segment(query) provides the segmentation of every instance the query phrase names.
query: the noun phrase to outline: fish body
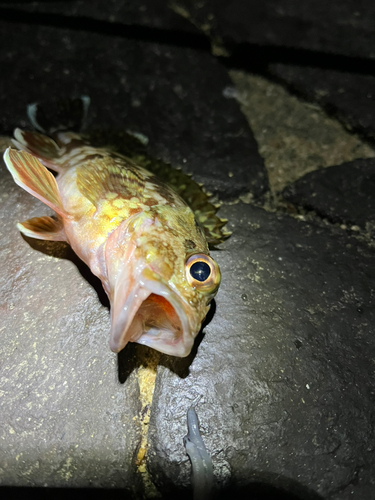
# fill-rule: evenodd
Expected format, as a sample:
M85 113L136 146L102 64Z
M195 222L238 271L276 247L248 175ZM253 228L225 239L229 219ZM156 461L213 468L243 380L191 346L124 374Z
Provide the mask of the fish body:
M54 210L57 216L33 218L17 225L20 231L29 237L68 242L76 253L100 279L111 304L110 348L117 353L130 341L146 345L165 353L184 357L190 353L194 340L209 309L209 303L215 295L220 283L220 269L209 253L206 232L197 221L197 215L177 192L130 158L105 148L91 146L81 135L74 132L55 132L50 136L37 132L22 131L16 128L14 144L20 151L9 148L4 155L4 160L16 183ZM57 172L56 179L48 169Z

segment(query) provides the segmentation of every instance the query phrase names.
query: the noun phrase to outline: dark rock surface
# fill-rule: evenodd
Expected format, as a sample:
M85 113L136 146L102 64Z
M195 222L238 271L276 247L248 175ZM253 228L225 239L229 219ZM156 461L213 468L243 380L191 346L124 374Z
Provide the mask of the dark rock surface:
M225 0L176 0L175 4L183 6L195 22L209 32L213 38L219 38L232 50L237 48L230 45L234 42L252 44L259 46L287 47L297 49L304 49L303 53L307 59L312 51L341 54L347 56L375 59L375 33L373 29L373 23L375 16L375 4L370 0L359 3L354 0L333 1L328 3L317 0L303 2L296 0L233 0L229 2Z
M189 485L189 467L181 439L186 433L186 411L191 405L196 408L206 445L213 458L215 477L220 488L247 487L250 498L252 482L268 484L301 498L371 499L375 487L374 422L374 367L375 347L373 335L374 314L373 303L375 271L375 256L373 251L346 236L344 231L298 221L288 216L278 216L250 206L240 204L223 208L222 212L231 222L232 236L215 255L222 269L223 285L216 301L216 312L186 377L180 379L182 362L163 359L157 379L150 428L150 470L160 490Z
M256 198L265 191L268 185L264 166L248 124L234 101L223 97L223 90L232 83L224 68L207 53L186 49L78 31L4 23L0 27L3 48L0 53L0 63L6 77L0 80L0 133L10 133L17 126L27 126L25 111L27 103L63 96L90 95L92 103L91 122L96 128L122 130L127 129L144 134L149 140L150 153L185 169L208 189L227 200L250 190ZM227 183L233 173L237 174Z
M50 15L90 19L123 24L128 27L132 26L162 29L173 33L177 40L183 33L187 35L186 42L204 44L203 39L199 36L194 24L216 39L221 39L231 51L236 51L239 44L247 44L247 49L265 47L300 50L297 55L311 58L311 52L338 54L348 57L375 59L375 34L373 30L373 21L375 17L375 6L371 0L366 0L360 3L350 0L335 1L327 4L318 0L303 2L296 0L254 0L250 2L246 0L178 0L169 3L162 0L141 0L137 2L128 2L116 0L109 0L104 3L99 0L32 1L2 0L0 4L4 17L8 18L18 11L40 14L39 24L58 21L57 17L46 17ZM152 36L154 32L145 30L142 34ZM284 56L289 57L292 53L285 51Z
M117 23L124 25L123 30L126 34L126 27L137 26L138 29L144 27L163 29L173 32L173 35L178 37L184 32L191 34L199 34L198 30L188 21L174 12L164 0L142 0L135 2L112 0L103 1L99 0L92 0L88 2L84 0L57 0L37 1L1 0L0 5L2 12L2 17L12 18L17 12L19 17L26 13L28 20L39 24L65 22L71 17L87 21L86 28L92 28L108 30L112 27L113 31L118 29ZM88 23L91 20L105 21L112 25L107 27L103 24ZM151 36L156 32L144 30L141 34ZM38 15L39 19L28 14L34 13Z
M375 69L372 63L350 68L344 65L342 69L281 64L271 64L268 69L272 75L285 84L292 90L308 100L318 103L330 113L337 117L343 124L364 136L372 142L375 140L375 79L374 75ZM361 74L362 69L366 69L367 74Z
M375 227L375 159L363 159L309 173L286 188L283 192L284 198L292 203L317 212L320 216L325 217L334 222L351 225L357 225L363 229Z

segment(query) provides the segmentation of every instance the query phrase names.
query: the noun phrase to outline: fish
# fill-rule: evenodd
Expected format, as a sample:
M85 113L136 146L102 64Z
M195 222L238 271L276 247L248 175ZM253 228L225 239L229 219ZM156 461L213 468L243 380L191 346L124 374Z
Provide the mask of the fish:
M130 133L120 135L124 153L114 145L105 146L91 139L89 135L67 129L65 125L51 125L51 109L34 103L27 108L34 131L15 129L13 145L4 152L4 161L16 184L45 204L54 212L53 216L35 217L17 224L19 231L28 237L52 241L65 241L100 280L109 299L111 321L109 347L118 354L130 341L142 344L169 355L183 357L188 356L220 285L221 275L219 267L208 250L230 236L223 228L227 220L216 217L217 208L209 200L210 196L186 174L159 161L152 162L139 140ZM66 109L65 122L76 124L78 116L69 121L72 109L82 115L78 121L84 123L90 98L85 96L77 100L67 100L68 105L59 107L55 117L58 124L62 109ZM133 154L127 144L135 145ZM44 118L49 112L50 120Z

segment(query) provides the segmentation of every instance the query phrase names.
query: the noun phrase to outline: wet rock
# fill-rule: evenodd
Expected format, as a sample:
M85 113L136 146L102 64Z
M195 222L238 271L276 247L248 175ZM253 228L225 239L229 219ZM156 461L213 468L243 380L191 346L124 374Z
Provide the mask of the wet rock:
M356 70L356 63L354 62L350 71L344 67L340 70L332 68L313 67L285 64L270 64L269 69L270 73L281 81L293 91L308 100L317 103L335 116L350 129L358 132L373 143L375 136L375 94L374 89L375 85L374 68L371 62L363 64ZM367 74L362 74L361 66L365 67Z
M261 483L300 498L370 499L374 486L375 459L373 446L374 430L372 423L374 387L373 287L375 252L335 227L322 227L245 205L224 206L221 213L229 219L233 235L214 256L222 268L223 282L216 301L216 313L207 327L195 357L187 360L162 360L157 379L149 434L150 440L149 468L158 487L166 494L189 485L190 465L184 450L182 438L186 433L186 412L191 405L196 408L204 441L212 457L217 488L225 493L242 489L250 494Z
M375 228L375 159L363 159L316 171L308 174L286 188L283 192L284 198L292 203L317 212L320 216L325 217L332 221L351 226L358 226L364 229Z
M1 296L0 393L0 410L2 422L0 433L0 485L27 486L64 486L121 487L134 491L139 489L133 456L140 439L139 430L133 417L139 413L138 383L134 373L123 385L119 383L117 356L109 351L108 340L110 324L108 308L101 304L93 284L100 290L91 275L91 285L81 274L87 275L87 270L66 245L22 238L16 227L17 222L46 213L46 207L16 185L1 160L0 191L2 221L0 247L2 270L0 277Z

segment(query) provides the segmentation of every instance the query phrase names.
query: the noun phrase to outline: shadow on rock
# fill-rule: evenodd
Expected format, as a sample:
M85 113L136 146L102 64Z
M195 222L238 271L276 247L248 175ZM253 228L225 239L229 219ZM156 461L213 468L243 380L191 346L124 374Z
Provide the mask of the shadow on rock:
M324 500L322 496L294 481L284 478L289 485L285 487L277 486L261 481L252 482L246 485L238 486L233 485L214 492L210 495L211 500L232 500L233 498L257 500ZM193 490L190 488L174 488L167 492L162 492L162 499L171 500L177 498L180 500L191 500L193 497Z
M0 496L5 500L63 500L67 499L72 500L105 500L109 499L114 500L135 500L140 497L133 496L135 495L131 492L123 489L114 489L80 488L66 488L30 487L4 487L0 487Z
M260 482L255 482L241 487L236 487L224 489L212 497L213 500L228 500L236 497L239 498L251 498L251 500L323 500L323 498L315 492L304 487L297 483L294 483L291 487L287 489L276 487L266 483Z

